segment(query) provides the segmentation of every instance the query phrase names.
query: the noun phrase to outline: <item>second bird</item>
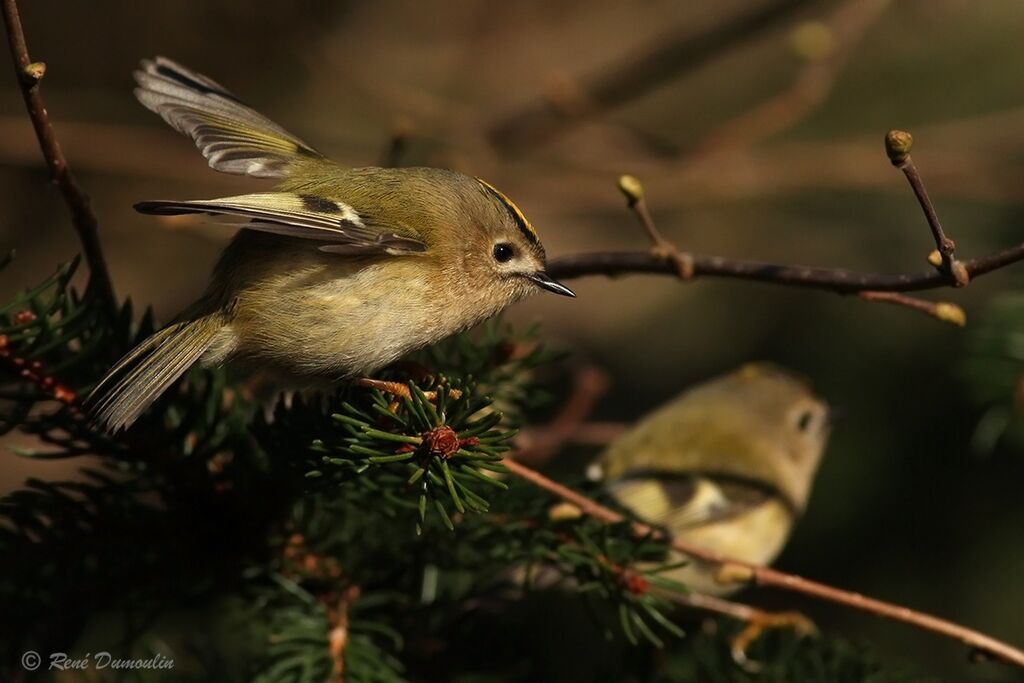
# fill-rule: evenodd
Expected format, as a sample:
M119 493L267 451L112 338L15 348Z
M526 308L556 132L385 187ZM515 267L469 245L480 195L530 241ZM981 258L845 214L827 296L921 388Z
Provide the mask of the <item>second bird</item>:
M451 171L432 168L348 168L338 165L248 106L212 80L161 57L143 62L136 74L138 100L191 138L213 168L222 172L281 180L273 191L207 200L141 202L135 208L143 213L163 215L202 213L249 219L222 254L205 294L175 321L140 344L112 368L89 397L89 408L96 421L111 431L129 426L193 364L216 365L230 361L259 368L293 386L318 379L336 380L370 374L409 353L483 321L540 289L573 297L573 292L545 274L545 251L534 228L515 204L486 181Z

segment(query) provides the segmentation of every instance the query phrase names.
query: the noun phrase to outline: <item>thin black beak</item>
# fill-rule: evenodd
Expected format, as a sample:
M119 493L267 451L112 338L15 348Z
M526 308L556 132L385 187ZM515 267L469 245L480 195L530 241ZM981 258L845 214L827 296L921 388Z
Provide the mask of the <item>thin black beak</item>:
M525 276L529 279L542 288L557 294L570 297L576 296L572 290L551 278L547 273L541 271Z

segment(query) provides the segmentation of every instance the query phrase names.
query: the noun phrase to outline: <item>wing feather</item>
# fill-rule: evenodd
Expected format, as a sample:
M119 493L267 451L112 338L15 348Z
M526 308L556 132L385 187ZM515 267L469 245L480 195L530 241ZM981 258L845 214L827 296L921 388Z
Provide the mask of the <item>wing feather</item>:
M327 252L347 254L387 253L397 255L426 251L426 245L416 237L400 234L375 225L368 225L354 208L344 203L320 197L289 192L265 192L206 200L189 200L185 201L157 200L138 203L134 206L140 213L156 215L177 215L195 213L236 216L253 219L244 227L287 236L324 242L320 249Z
M770 499L770 491L752 484L709 475L691 474L681 476L663 473L656 477L649 473L642 476L625 478L611 484L611 492L619 502L631 509L642 513L643 519L652 524L668 527L677 531L721 522L746 512Z
M159 115L176 130L191 137L212 168L223 172L261 177L287 177L294 162L303 158L323 159L322 155L297 137L246 105L233 94L211 79L188 69L164 57L157 57L152 60L143 60L135 75L137 86L134 94L142 104Z

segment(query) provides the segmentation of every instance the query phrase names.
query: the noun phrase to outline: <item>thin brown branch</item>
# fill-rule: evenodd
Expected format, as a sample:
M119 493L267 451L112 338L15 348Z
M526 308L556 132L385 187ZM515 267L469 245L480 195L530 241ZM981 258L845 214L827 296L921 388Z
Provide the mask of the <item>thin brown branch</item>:
M579 79L566 79L562 86L539 101L525 106L492 126L488 134L492 143L502 151L508 153L531 148L561 134L582 121L627 103L674 79L705 64L755 36L789 19L799 10L812 4L804 0L776 0L743 13L722 25L693 36L688 30L674 29L639 52L607 67L599 73Z
M85 258L90 270L90 285L112 313L116 311L117 304L98 234L98 224L88 196L77 183L65 158L51 121L40 90L40 84L47 67L43 62L31 62L16 0L2 0L2 10L11 55L21 92L52 181L58 188L71 215L72 223L81 243Z
M619 187L627 200L627 205L637 218L652 243L652 254L657 257L673 264L680 279L685 280L691 279L693 275L693 268L692 259L688 253L679 251L675 244L664 238L656 226L647 206L643 187L638 179L630 175L624 175L619 178Z
M726 583L746 583L792 591L903 623L959 641L973 650L988 657L1024 667L1024 650L962 625L899 605L858 594L777 570L732 559L710 550L676 539L671 539L670 544L673 549L687 556L711 563L719 566L718 579ZM627 521L624 516L516 461L507 458L502 462L515 475L577 507L586 514L607 523L616 523ZM663 537L662 532L643 523L633 522L632 527L637 535Z
M950 302L933 302L894 292L863 291L856 294L860 298L867 301L888 303L916 310L942 321L961 327L966 326L966 314L961 307Z
M516 440L517 459L534 467L542 466L567 443L574 440L576 434L592 411L595 404L607 389L608 381L606 374L598 368L586 365L575 373L573 379L573 390L558 415L547 424L529 428L520 433Z
M921 291L949 286L946 276L934 271L886 274L796 265L779 264L690 253L693 261L693 277L706 276L749 280L780 285L850 294L868 290L896 292ZM569 279L595 275L616 276L630 274L651 274L678 275L675 265L647 251L631 251L579 253L555 258L549 263L548 272L557 279ZM1024 259L1024 242L991 254L966 261L961 263L971 279L975 278Z
M949 280L953 287L963 287L969 283L969 275L955 256L955 242L946 236L923 182L910 156L913 139L908 132L893 129L886 136L886 149L892 164L904 173L924 213L927 222L932 233L939 259L928 258Z
M962 287L973 278L1024 259L1024 243L1009 247L999 252L964 262L955 259L954 242L945 235L921 179L909 157L912 139L909 133L893 130L886 137L886 151L893 164L904 171L932 229L941 260L929 259L938 271L919 273L884 274L795 265L785 265L680 252L660 234L647 211L643 187L635 177L620 176L619 187L655 245L651 252L609 252L570 255L554 259L548 266L550 275L562 279L601 274L611 276L632 273L672 273L688 279L698 276L726 277L858 295L867 300L889 302L920 310L947 322L962 325L963 311L945 302L935 304L910 297L891 296L886 293L933 289L947 286Z

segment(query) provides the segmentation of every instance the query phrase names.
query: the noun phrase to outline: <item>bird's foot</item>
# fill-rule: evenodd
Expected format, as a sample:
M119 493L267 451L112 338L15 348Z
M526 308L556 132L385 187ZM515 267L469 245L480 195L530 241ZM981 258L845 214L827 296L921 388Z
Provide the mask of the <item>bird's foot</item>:
M748 657L747 651L751 644L759 638L767 629L784 628L792 628L800 638L816 634L817 630L813 622L806 616L796 611L774 612L769 612L756 609L746 619L746 625L742 631L731 639L730 648L732 657L736 663L749 672L754 673L758 672L762 666L759 662Z
M412 395L408 385L404 383L395 381L381 380L369 378L358 378L353 382L358 386L379 390L386 393L389 393L399 399L412 399ZM462 395L462 391L454 388L448 388L448 397L452 399L459 399ZM437 398L437 391L425 391L424 394L428 400L435 402Z

